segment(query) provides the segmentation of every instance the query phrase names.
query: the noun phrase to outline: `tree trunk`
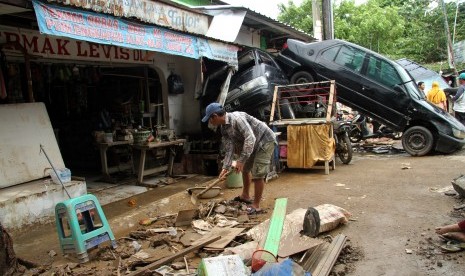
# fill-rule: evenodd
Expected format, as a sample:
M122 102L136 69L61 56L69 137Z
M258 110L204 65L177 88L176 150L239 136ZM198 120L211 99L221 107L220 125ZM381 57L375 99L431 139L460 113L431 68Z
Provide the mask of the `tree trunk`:
M18 263L18 259L16 258L15 253L13 247L13 242L10 236L3 227L0 222L0 275L6 275L6 276L18 274L20 273L21 267Z

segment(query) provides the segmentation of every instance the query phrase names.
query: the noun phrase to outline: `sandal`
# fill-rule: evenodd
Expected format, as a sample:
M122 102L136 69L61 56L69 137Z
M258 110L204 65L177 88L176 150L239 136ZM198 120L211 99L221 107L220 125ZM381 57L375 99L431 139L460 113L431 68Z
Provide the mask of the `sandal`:
M439 247L445 252L456 252L463 251L464 249L464 244L459 243L447 242L447 244Z
M252 215L264 213L266 212L262 209L256 208L255 208L251 206L248 206L246 210L247 211L247 215Z
M247 204L251 204L252 202L252 200L248 199L244 199L239 196L235 196L237 197L233 198L233 201L235 201Z

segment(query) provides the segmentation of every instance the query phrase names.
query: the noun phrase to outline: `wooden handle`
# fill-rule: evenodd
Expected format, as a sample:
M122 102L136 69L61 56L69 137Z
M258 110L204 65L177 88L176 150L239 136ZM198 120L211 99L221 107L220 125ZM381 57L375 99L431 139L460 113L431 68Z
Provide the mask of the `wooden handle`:
M196 197L198 198L213 187L214 186L220 182L224 180L224 178L220 179L216 179L213 183L209 184L206 188L197 194ZM232 170L226 173L224 177L227 177L232 171Z

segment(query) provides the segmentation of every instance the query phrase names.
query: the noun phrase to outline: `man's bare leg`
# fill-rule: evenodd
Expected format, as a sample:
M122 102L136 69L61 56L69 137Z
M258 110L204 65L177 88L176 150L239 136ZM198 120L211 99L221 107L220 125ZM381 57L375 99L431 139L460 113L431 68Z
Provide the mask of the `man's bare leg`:
M260 203L262 196L264 188L264 182L263 178L259 178L261 179L255 179L253 180L254 184L254 200L251 206L257 210L260 209Z
M438 227L434 231L438 234L443 234L451 232L460 232L462 231L459 226L458 224L450 224L452 225L449 225Z
M443 235L446 236L448 238L459 241L464 242L465 242L465 233L463 232L449 232Z
M242 174L243 186L242 192L241 199L248 200L250 200L250 194L249 192L251 184L251 176L250 172L246 173L243 172Z

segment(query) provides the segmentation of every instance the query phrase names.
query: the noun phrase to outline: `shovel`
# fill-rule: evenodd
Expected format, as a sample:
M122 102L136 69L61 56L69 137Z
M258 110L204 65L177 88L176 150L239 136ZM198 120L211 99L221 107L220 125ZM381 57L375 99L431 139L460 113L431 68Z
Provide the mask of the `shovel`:
M195 205L197 205L198 199L200 197L209 190L220 182L226 179L226 177L233 171L231 170L225 174L223 178L220 179L216 179L215 181L210 184L204 189L198 193L196 194L193 193L191 196L191 202Z

